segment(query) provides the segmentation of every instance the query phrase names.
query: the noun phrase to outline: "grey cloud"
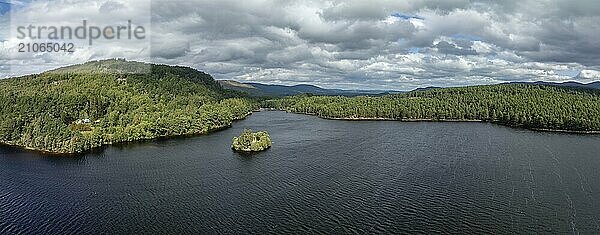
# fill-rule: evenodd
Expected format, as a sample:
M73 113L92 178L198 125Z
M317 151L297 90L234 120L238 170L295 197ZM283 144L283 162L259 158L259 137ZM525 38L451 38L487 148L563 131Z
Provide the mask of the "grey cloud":
M441 41L435 45L435 48L437 48L439 52L444 54L463 55L475 55L478 53L477 52L469 47L466 48L462 47L458 47L453 44L450 43L445 41Z
M102 13L107 13L125 8L127 7L121 3L112 1L108 1L104 3L103 3L99 9L99 12Z
M485 84L507 81L546 80L573 80L590 81L600 78L600 43L600 2L593 0L568 1L564 0L450 0L446 1L424 0L391 1L335 0L322 1L314 0L243 0L190 0L180 1L154 0L152 6L152 56L161 63L188 65L213 74L216 78L289 84L308 82L328 87L358 88L409 89L421 86L447 86ZM84 3L58 6L54 1L47 0L31 13L44 12L43 6L57 10L54 20L79 14L95 14L99 11L117 11L119 7L109 2L83 13L76 6L90 6ZM92 59L114 55L116 49L95 48L88 54L81 54L79 58ZM560 70L586 71L576 78L561 75ZM396 13L421 17L404 19L391 16ZM66 63L67 58L41 57L45 60L61 60Z

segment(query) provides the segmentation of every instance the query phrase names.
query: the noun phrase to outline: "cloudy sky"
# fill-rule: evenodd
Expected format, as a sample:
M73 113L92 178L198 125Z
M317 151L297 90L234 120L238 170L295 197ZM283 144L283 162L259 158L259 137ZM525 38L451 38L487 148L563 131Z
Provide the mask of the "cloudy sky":
M151 62L190 66L211 73L215 78L278 84L309 83L331 88L385 89L407 90L427 86L456 86L499 83L510 81L578 81L587 83L600 80L600 0L535 0L479 1L457 0L438 1L418 0L347 0L342 1L240 0L205 1L201 0L174 1L160 0L119 0L97 1L66 0L12 1L0 0L0 22L5 30L0 33L0 76L4 77L38 72L65 64L79 63L89 60L118 57ZM38 53L26 55L15 55L14 49L18 41L8 31L20 22L22 16L35 21L59 25L89 19L98 24L114 25L116 20L131 19L149 28L148 42L109 44L82 48L74 53Z

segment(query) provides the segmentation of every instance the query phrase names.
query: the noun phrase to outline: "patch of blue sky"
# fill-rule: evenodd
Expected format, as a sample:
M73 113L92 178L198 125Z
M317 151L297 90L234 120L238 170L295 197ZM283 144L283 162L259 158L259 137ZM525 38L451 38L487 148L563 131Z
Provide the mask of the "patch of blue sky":
M489 60L493 60L497 58L497 56L498 58L497 53L491 53L487 55L486 54L486 58Z
M9 12L15 9L16 9L29 5L30 3L36 1L34 0L0 0L0 16L4 15Z
M455 34L450 36L451 38L456 39L472 41L483 41L483 38L475 35L467 34Z
M416 54L419 53L421 48L417 47L411 47L407 49L408 52L412 54Z
M406 52L410 54L416 54L420 53L422 48L420 47L408 47L409 43L408 45L409 41L407 39L403 38L399 38L397 41L400 46L403 47Z
M416 15L405 14L403 13L398 12L391 14L391 16L399 18L405 20L415 19L424 20L424 18L420 16Z
M8 37L8 30L10 23L10 18L11 16L7 13L13 12L17 9L28 6L30 3L36 1L34 0L0 0L0 42L5 42Z
M12 7L11 8L12 4L9 2L0 0L0 16L2 16L9 12L10 11Z
M5 42L8 37L8 30L10 26L10 19L8 15L7 14L11 9L11 5L8 1L2 0L0 0L0 43Z
M563 76L572 77L572 78L577 76L582 71L578 70L559 70L555 71L555 73L561 76Z

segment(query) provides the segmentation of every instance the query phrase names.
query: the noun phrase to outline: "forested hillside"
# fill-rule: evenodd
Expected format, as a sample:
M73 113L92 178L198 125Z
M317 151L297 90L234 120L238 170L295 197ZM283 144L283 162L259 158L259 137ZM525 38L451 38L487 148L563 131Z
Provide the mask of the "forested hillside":
M106 144L181 135L201 134L229 126L234 120L243 118L256 108L256 103L241 97L237 93L223 89L211 76L190 68L129 62L122 60L103 60L67 67L36 75L0 80L0 142L23 147L57 153L78 153Z
M447 120L478 120L533 129L561 130L583 132L595 132L600 131L600 91L588 89L565 88L550 86L514 84L438 89L433 89L379 97L342 97L298 96L266 101L263 105L292 112L312 114L325 118L346 119L363 119L420 120L442 121Z
M164 65L156 65L120 60L104 60L66 67L36 75L0 80L0 143L57 153L77 153L108 144L172 136L202 134L230 126L234 120L243 118L259 106L257 102L244 97L240 93L225 89L209 75L190 68ZM565 88L553 86L522 84L498 85L440 89L436 88L378 97L367 97L317 96L303 95L264 101L262 106L282 109L292 112L311 114L326 118L420 121L476 120L534 129L561 130L583 132L600 132L600 91L591 89Z

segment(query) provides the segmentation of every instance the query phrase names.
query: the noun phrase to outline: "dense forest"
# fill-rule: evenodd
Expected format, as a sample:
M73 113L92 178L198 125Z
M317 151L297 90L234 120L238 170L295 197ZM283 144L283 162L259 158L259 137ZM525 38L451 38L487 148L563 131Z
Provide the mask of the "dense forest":
M54 153L77 153L108 144L170 136L202 134L229 126L234 120L244 118L253 110L257 108L257 102L245 98L239 93L223 89L211 76L190 68L164 65L156 65L120 60L104 60L71 66L40 74L8 79L0 80L0 142Z
M0 80L0 143L13 145L55 153L77 153L108 144L173 136L203 134L230 126L234 120L242 119L261 106L334 119L425 121L483 121L533 129L561 130L579 132L600 132L600 90L560 87L541 85L514 84L421 90L400 94L374 97L364 96L356 97L300 95L268 100L260 102L249 98L243 93L225 89L209 75L187 67L148 64L121 60L104 60L66 67L39 74Z
M292 112L316 115L324 118L341 119L381 119L415 121L442 121L455 120L464 121L471 120L491 122L512 126L533 129L560 130L578 132L595 132L600 131L600 91L590 89L564 88L552 86L516 84L503 85L478 86L455 88L433 89L379 97L330 97L303 95L265 101L262 106L285 110Z
M234 151L241 152L257 152L266 150L272 146L272 142L270 136L267 131L252 132L252 130L247 129L242 132L241 135L232 139L232 143L231 147Z

